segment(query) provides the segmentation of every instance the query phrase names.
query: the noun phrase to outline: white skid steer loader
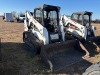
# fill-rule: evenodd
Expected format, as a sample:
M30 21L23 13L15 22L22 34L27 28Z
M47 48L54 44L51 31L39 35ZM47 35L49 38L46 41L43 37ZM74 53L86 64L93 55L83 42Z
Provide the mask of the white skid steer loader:
M32 50L32 51L34 55L38 52L39 52L42 60L46 65L47 67L51 69L51 71L57 71L71 64L73 64L77 62L82 60L82 56L84 56L85 51L82 49L78 41L76 40L71 40L65 41L65 34L64 30L63 25L60 25L59 22L59 17L60 7L56 6L48 5L44 4L43 6L35 8L34 11L34 13L32 13L28 11L26 11L25 16L24 25L23 40L29 49Z
M99 40L100 42L100 37L95 35L95 33L96 27L91 25L91 20L92 12L85 11L83 12L77 12L72 14L71 17L72 18L68 18L66 15L62 15L61 18L60 24L63 24L64 28L65 31L68 37L70 37L70 39L77 39L83 44L87 43L88 42L89 42L96 46L97 51L100 52L99 45L100 45L99 42L100 44Z

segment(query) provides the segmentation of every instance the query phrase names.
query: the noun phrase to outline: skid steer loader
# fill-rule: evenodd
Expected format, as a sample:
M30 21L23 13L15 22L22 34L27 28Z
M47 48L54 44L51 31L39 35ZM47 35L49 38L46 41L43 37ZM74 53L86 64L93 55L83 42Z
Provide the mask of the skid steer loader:
M100 37L95 35L95 33L96 27L91 25L91 20L92 12L85 11L83 12L76 12L71 15L71 18L69 18L65 15L62 15L61 18L61 22L64 26L64 29L67 34L68 36L69 34L68 38L69 37L72 39L77 39L83 44L87 43L88 42L89 42L96 46L97 51L100 52L99 45L100 45L99 42L100 44L99 40L100 42Z
M34 13L27 11L26 10L25 16L24 25L23 40L28 48L32 51L34 55L39 52L41 57L41 59L45 64L48 68L50 68L51 71L57 71L65 67L75 63L82 60L82 55L83 57L86 51L82 49L80 43L76 40L71 40L65 41L65 34L64 30L63 25L60 25L59 22L59 17L60 7L56 6L48 5L44 4L43 6L35 8L34 11Z

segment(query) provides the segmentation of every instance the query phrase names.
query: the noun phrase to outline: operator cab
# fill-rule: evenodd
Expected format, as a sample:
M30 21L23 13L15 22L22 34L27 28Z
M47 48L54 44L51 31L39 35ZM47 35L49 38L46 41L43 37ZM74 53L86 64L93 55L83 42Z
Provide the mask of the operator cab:
M85 11L83 12L77 12L72 14L71 19L84 26L88 26L86 25L90 26L91 24L91 20L92 12Z
M49 38L49 43L53 43L62 41L62 33L60 31L59 21L59 17L60 7L59 6L55 6L49 5L44 4L43 6L35 8L34 11L34 17L42 26L43 24L43 28L44 26L47 30L49 35L48 34Z
M45 26L49 33L50 32L58 32L59 30L58 26L59 24L59 15L60 7L56 6L48 5L44 4L43 6L35 8L34 11L34 18L42 25L44 25L44 28Z

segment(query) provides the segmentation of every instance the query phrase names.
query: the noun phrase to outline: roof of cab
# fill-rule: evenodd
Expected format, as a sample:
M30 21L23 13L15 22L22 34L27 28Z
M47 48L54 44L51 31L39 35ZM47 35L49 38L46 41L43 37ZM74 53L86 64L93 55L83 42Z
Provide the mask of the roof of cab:
M60 7L59 6L55 6L46 4L41 5L43 6L39 6L34 9L42 9L40 10L44 9L45 10L50 9L54 10L52 9L60 10Z
M90 15L94 12L84 11L82 12L75 12L72 14L81 14L85 15L86 14L90 14Z

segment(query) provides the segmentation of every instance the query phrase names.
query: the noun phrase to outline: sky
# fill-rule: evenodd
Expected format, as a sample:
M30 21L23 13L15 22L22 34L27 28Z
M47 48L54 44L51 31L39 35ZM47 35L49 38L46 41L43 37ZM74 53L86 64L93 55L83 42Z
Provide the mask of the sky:
M0 0L0 14L2 14L6 12L10 12L14 11L19 12L25 12L26 10L33 11L35 7L40 6L44 4L48 4L58 6L62 7L61 8L60 13L63 14L70 15L74 12L86 11L90 11L94 13L93 14L92 19L100 19L100 7L99 9L100 5L100 0Z

